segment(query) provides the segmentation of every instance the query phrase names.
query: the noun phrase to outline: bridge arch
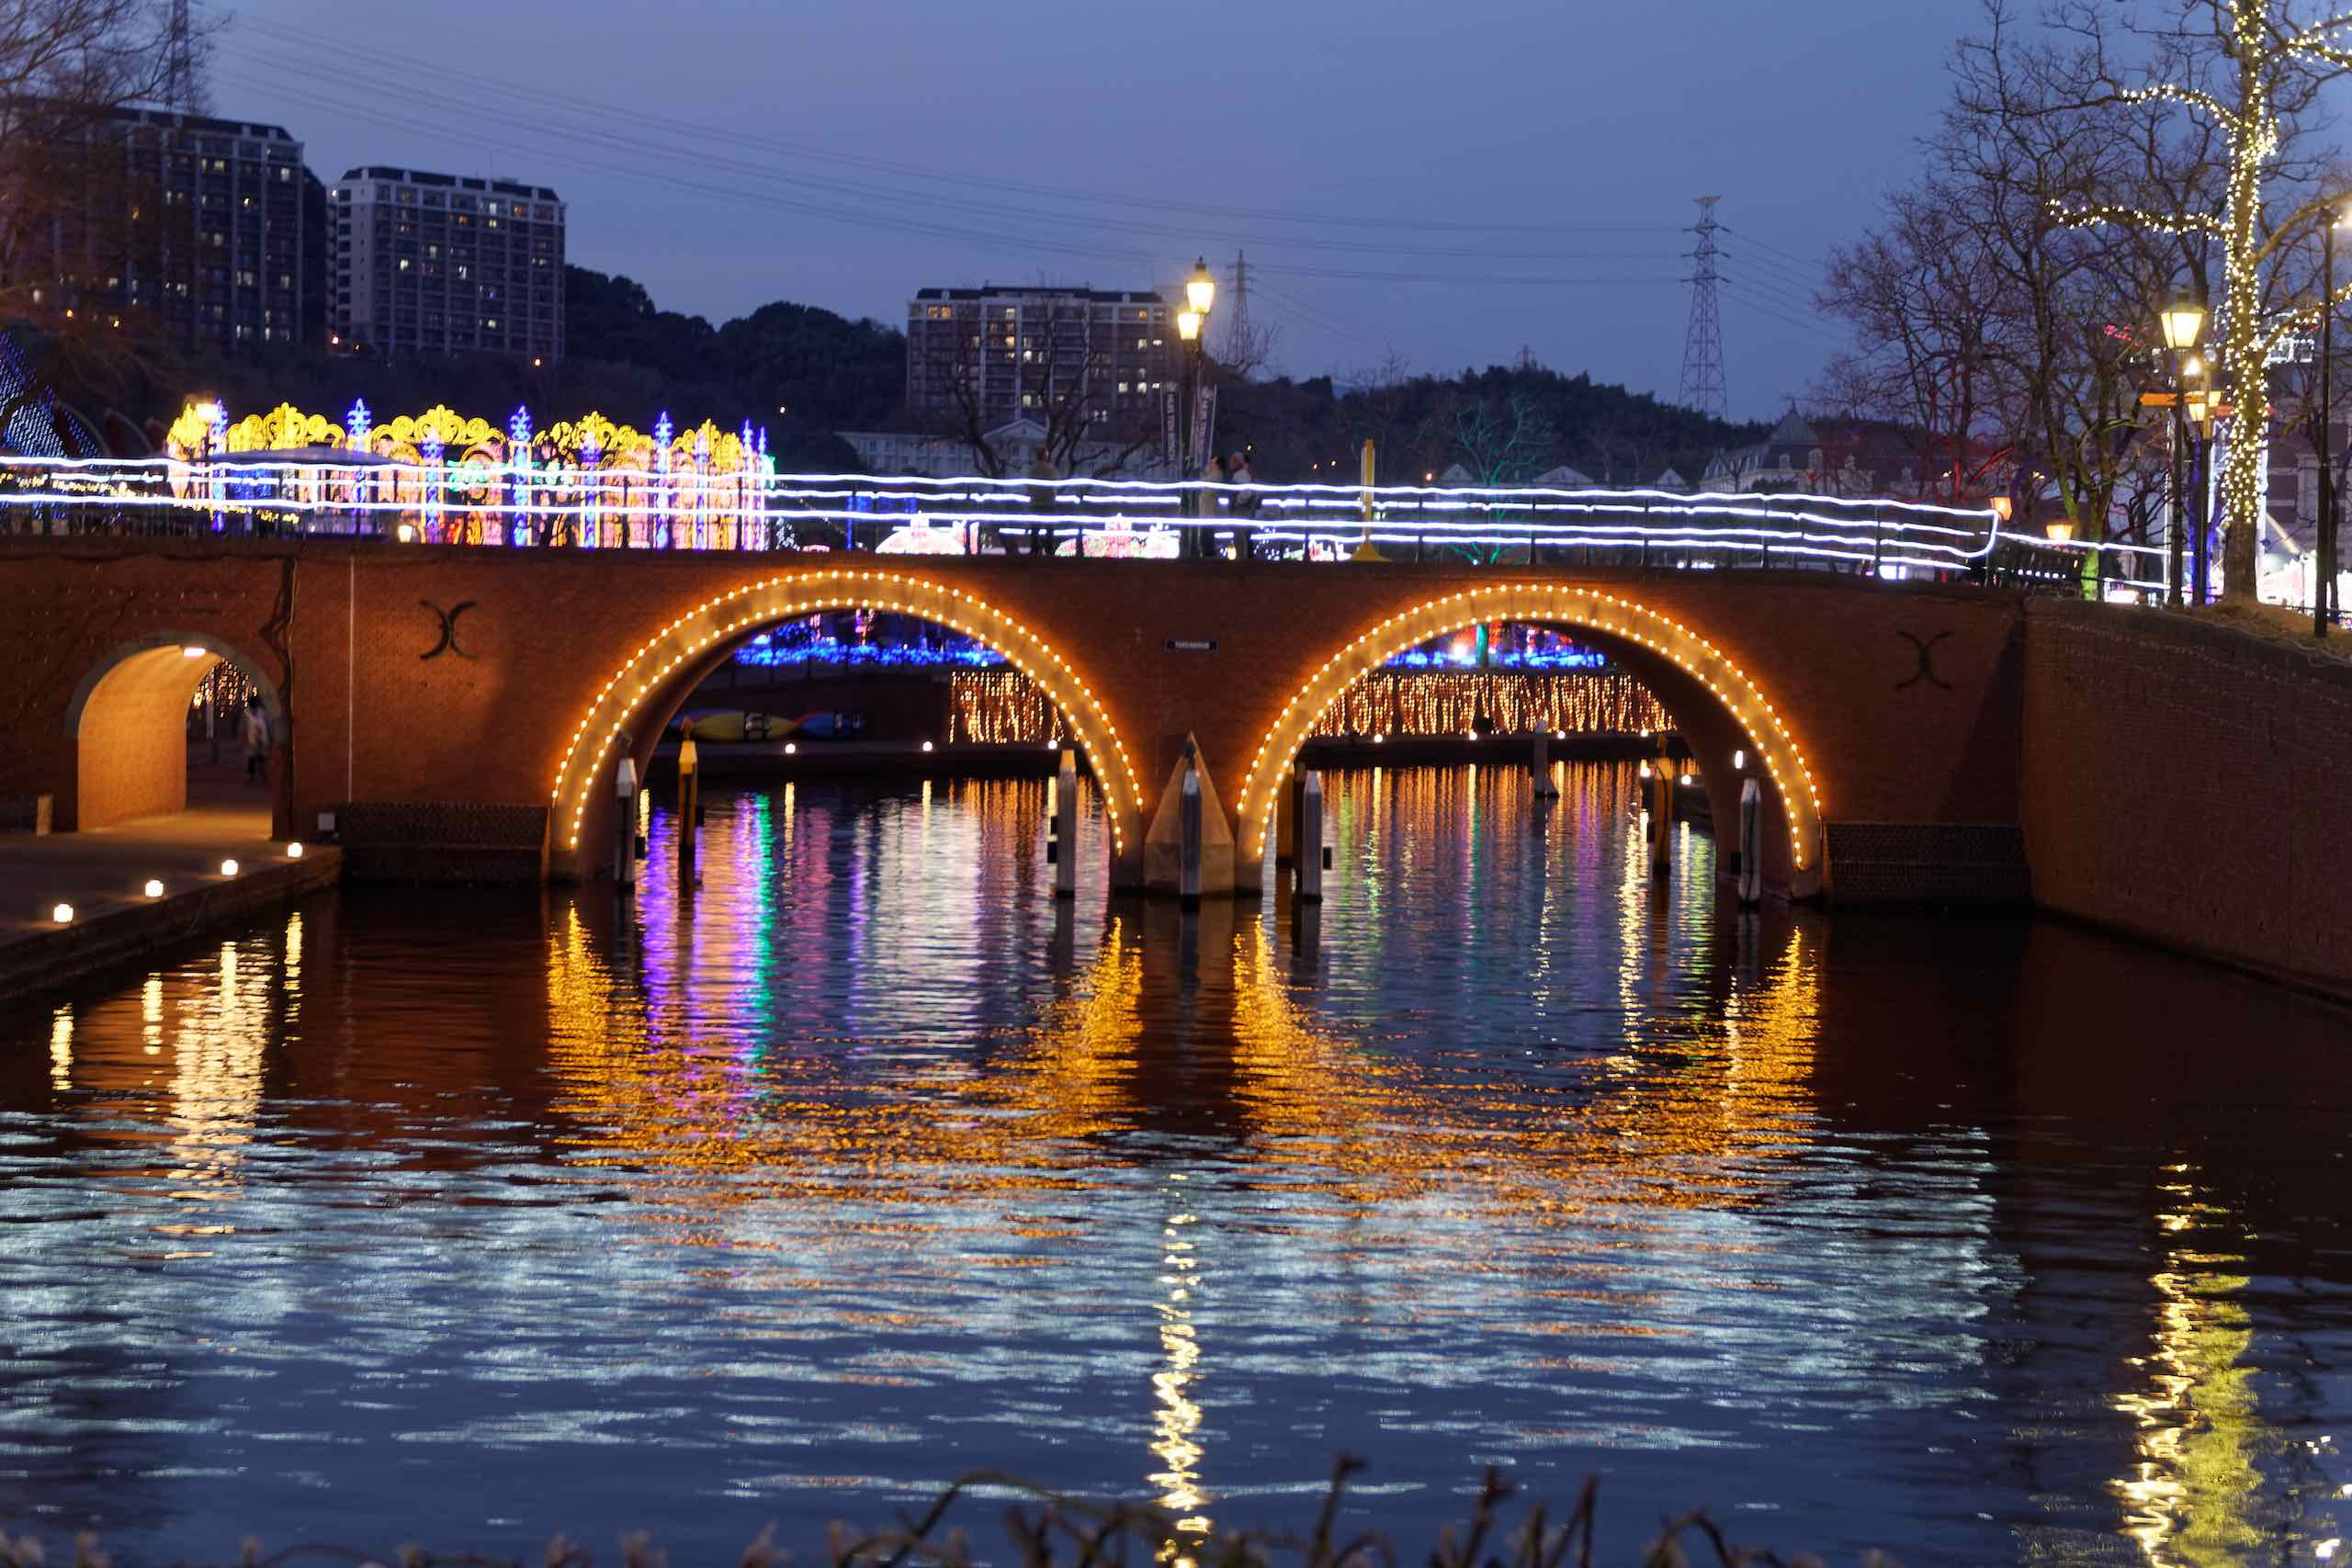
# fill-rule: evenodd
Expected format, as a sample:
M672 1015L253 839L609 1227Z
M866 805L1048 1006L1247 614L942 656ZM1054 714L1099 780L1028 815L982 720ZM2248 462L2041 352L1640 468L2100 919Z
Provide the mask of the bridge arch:
M605 680L569 736L551 784L550 850L576 868L589 812L610 790L599 787L618 748L629 744L643 717L660 704L683 701L682 674L699 678L700 668L764 626L801 615L847 609L869 609L920 617L974 638L1003 654L1055 704L1103 791L1114 856L1141 845L1135 824L1141 801L1131 760L1101 697L1051 643L1005 611L975 594L921 576L859 567L772 575L706 599L661 627Z
M1505 620L1573 626L1622 649L1628 666L1648 684L1680 688L1657 693L1701 752L1741 748L1760 762L1758 773L1786 835L1786 863L1792 890L1818 887L1823 853L1821 785L1787 721L1737 662L1680 621L1627 597L1593 588L1543 582L1518 582L1470 589L1428 599L1379 622L1326 660L1285 702L1252 756L1235 803L1238 853L1250 863L1262 860L1276 806L1276 789L1319 718L1352 683L1401 651L1474 624ZM1716 746L1689 733L1693 728L1738 737L1729 745ZM1736 807L1736 795L1716 803Z
M153 632L113 646L83 676L65 706L63 730L74 761L71 827L79 832L103 828L134 818L181 811L187 806L187 721L192 702L205 679L222 663L236 669L257 691L276 732L284 734L284 709L280 692L255 660L214 634L175 629Z

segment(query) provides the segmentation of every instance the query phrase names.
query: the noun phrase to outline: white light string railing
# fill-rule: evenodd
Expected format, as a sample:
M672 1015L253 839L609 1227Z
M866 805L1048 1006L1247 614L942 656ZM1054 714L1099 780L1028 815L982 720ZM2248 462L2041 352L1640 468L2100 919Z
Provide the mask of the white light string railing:
M2096 541L2060 541L2005 530L1995 511L1888 498L1496 486L1260 484L1239 487L1200 479L1051 479L617 469L571 467L505 468L479 462L332 464L228 457L212 459L71 459L23 457L0 460L6 507L86 514L111 511L184 514L187 532L225 532L231 519L348 521L400 519L417 538L490 522L514 525L501 543L566 543L630 548L691 548L727 536L737 549L805 549L797 529L840 527L847 543L908 526L1050 535L1058 541L1107 530L1248 530L1258 542L1340 550L1366 543L1426 548L1658 550L1695 556L1781 558L1948 571L1968 570L2005 546L2034 551L2162 558L2160 547Z

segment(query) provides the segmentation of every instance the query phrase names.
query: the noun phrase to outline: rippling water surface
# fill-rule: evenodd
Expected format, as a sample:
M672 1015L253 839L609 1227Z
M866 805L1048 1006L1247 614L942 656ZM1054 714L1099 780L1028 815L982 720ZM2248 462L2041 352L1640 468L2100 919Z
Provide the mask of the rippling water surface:
M2341 1562L2352 1489L2352 1017L2327 1006L2053 924L1733 913L1716 897L1710 842L1679 829L1674 876L1649 878L1622 769L1590 766L1539 817L1519 771L1414 770L1330 774L1336 866L1319 915L1268 900L1180 912L1107 897L1091 848L1075 908L1049 897L1037 783L782 787L713 800L694 885L682 886L667 817L636 897L353 893L167 966L0 1019L0 1528L100 1531L134 1559L232 1558L241 1537L523 1551L559 1529L595 1544L647 1526L684 1562L714 1559L769 1522L805 1550L836 1517L878 1523L967 1468L999 1467L1085 1493L1160 1499L1204 1524L1304 1523L1337 1452L1369 1458L1357 1514L1420 1549L1488 1463L1555 1498L1600 1474L1606 1544L1630 1550L1668 1512L1704 1503L1745 1542L1845 1554L1883 1544L1909 1562Z

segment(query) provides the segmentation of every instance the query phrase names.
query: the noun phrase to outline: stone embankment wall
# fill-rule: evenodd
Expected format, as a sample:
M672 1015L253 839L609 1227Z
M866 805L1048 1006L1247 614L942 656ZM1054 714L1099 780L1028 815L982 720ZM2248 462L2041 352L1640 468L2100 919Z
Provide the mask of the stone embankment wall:
M2022 760L2022 817L2035 901L2044 908L2222 961L2340 993L2352 994L2352 665L2186 617L2040 599L2028 605Z

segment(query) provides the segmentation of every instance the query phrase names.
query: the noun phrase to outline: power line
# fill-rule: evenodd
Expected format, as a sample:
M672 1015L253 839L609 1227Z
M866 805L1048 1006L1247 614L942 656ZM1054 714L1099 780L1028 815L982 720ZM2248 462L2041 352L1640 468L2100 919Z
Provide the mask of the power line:
M1736 278L1749 288L1772 296L1793 308L1809 312L1818 312L1819 309L1815 297L1805 293L1769 274L1752 270L1743 273L1736 267L1733 271L1722 275L1727 278ZM1723 259L1735 262L1739 260L1725 253Z
M1742 287L1725 280L1724 292L1745 307L1783 323L1816 335L1826 341L1842 344L1847 341L1845 335L1826 327L1816 321L1809 321L1788 312L1768 302L1763 297L1747 292Z
M375 57L391 65L408 67L399 92L403 100L418 96L420 81L441 81L475 87L496 101L527 100L586 117L593 126L627 121L708 142L722 142L775 155L965 188L992 188L1068 203L1117 207L1309 227L1347 227L1423 232L1555 234L1668 233L1677 230L1669 223L1536 224L1521 221L1493 223L1253 209L1171 200L1125 191L1073 190L1002 177L947 171L858 154L620 107L613 103L532 87L508 78L464 71L437 61L373 51ZM322 43L315 35L253 20L241 23L241 30L251 30L311 59L316 68L329 71L335 85L347 90L351 83L347 55L340 46ZM891 198L938 202L936 196L901 192ZM481 99L463 98L466 107L479 108Z
M854 181L786 173L763 162L624 134L594 121L547 119L420 86L403 89L402 102L440 111L435 128L446 131L451 123L501 128L522 127L628 153L673 161L692 159L707 167L783 186L803 187L827 195L918 207L923 214L956 210L989 220L993 234L1007 218L1036 220L1066 232L1071 215L985 200L903 192ZM1498 252L1488 246L1409 246L1382 242L1244 233L1216 237L1285 248L1334 251L1362 255L1449 259L1551 261L1633 261L1669 259L1671 253L1611 251ZM1199 231L1162 222L1092 215L1082 220L1092 229L1158 238L1184 237L1187 249ZM266 68L342 90L346 73L263 58Z
M451 118L475 120L558 138L533 154L590 167L605 174L741 201L751 200L788 210L859 225L973 243L1095 258L1165 260L1157 252L1135 246L1110 248L1004 227L967 228L932 220L752 191L741 186L716 186L677 174L632 169L605 158L584 159L574 143L601 144L618 153L673 161L684 155L682 150L596 131L482 110L480 107L448 100L447 118L430 119L387 111L355 108L346 101L280 84L274 89L290 98L398 129L446 134ZM1301 278L1377 282L1552 287L1608 287L1672 282L1665 276L1464 273L1452 271L1394 271L1261 262L1257 271ZM736 159L704 159L724 171L788 184L810 183ZM971 208L975 216L1004 217L1004 209L974 203L934 202L930 205ZM1376 245L1349 245L1377 254L1414 255L1414 249ZM1163 235L1167 230L1113 220L1109 226ZM437 96L422 90L410 96L429 108ZM1314 245L1317 242L1276 240L1273 243ZM1487 257L1495 254L1482 249L1459 254ZM1052 214L1012 213L1050 219Z
M1736 230L1726 226L1724 231L1736 234L1743 240L1805 272L1817 275L1824 264L1822 257L1804 257L1778 247L1746 231Z

